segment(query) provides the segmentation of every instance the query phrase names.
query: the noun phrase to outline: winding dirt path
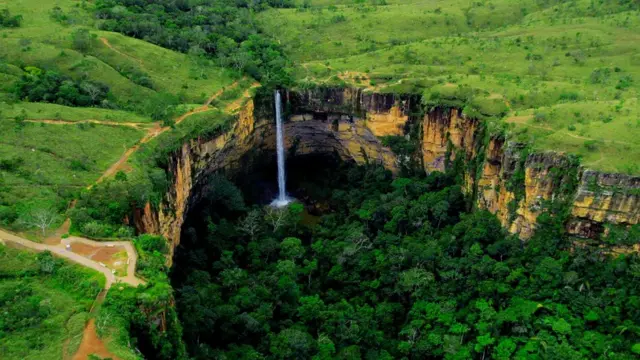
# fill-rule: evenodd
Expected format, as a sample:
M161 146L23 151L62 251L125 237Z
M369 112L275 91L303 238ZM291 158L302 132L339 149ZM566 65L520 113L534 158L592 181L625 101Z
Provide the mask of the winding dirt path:
M105 276L105 284L103 289L98 295L89 313L95 314L95 310L104 300L108 291L116 283L126 283L135 287L146 282L134 276L138 257L133 245L129 241L99 242L78 237L71 237L64 239L56 245L36 243L0 229L0 243L11 243L39 252L48 250L55 256L61 257L85 267L98 271ZM80 254L69 251L76 242L98 248L123 247L127 253L127 275L123 277L115 276L105 265L92 260ZM116 359L108 350L103 342L98 336L95 327L95 319L91 318L84 330L81 343L72 360L86 360L90 354L96 354L102 357Z
M260 86L260 84L256 82L254 82L249 88L244 91L242 97L239 98L228 104L225 108L225 112L229 113L233 113L240 109L242 105L245 100L251 97L251 93L250 92L252 89Z
M104 37L100 37L100 41L111 50L123 56L131 59L139 63L139 65L143 68L144 68L144 64L143 60L142 60L119 50L110 44L109 40Z
M133 128L138 129L147 125L153 125L153 123L144 123L124 122L120 122L97 120L92 120L94 119L75 121L62 120L42 119L29 119L24 122L35 123L41 123L57 125L70 125L84 123L89 123L101 125L116 126L124 126Z
M102 358L108 358L114 360L119 360L119 358L110 353L103 341L98 337L94 318L91 318L85 328L83 337L80 345L77 351L72 358L72 360L87 360L91 354L100 356Z
M159 123L154 123L154 126L148 130L147 134L137 143L133 146L125 151L121 157L105 171L95 183L89 185L86 189L89 189L105 180L105 179L114 175L123 168L124 164L128 161L132 154L136 152L139 149L140 145L146 143L160 134L165 131L160 125Z
M126 150L120 158L105 171L95 183L88 186L87 189L90 189L97 184L114 175L123 168L129 159L140 147L140 145L145 143L165 132L170 130L172 127L163 127L157 122L153 123L153 127L149 129L146 135L134 146ZM187 112L175 119L175 125L179 124L192 115L209 111L214 110L210 105L213 101L223 94L225 91L233 89L239 85L239 81L236 81L228 87L221 89L208 98L203 105Z

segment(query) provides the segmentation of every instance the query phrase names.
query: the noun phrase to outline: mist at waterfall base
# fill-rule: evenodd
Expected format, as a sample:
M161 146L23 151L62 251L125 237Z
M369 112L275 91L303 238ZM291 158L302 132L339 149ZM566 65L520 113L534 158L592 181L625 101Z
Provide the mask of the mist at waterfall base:
M286 179L284 139L284 128L282 118L281 96L278 90L275 90L276 132L278 180L278 197L271 202L271 206L276 207L283 207L288 205L293 199L287 196L286 189Z

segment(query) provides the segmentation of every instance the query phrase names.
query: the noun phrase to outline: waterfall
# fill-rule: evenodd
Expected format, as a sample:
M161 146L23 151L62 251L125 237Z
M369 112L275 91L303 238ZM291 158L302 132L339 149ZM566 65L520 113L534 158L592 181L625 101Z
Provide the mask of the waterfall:
M286 179L284 145L284 129L281 112L281 96L278 90L276 90L275 95L276 123L276 128L277 134L276 134L278 177L278 185L279 191L278 196L272 203L273 206L280 207L287 205L290 201L286 193Z

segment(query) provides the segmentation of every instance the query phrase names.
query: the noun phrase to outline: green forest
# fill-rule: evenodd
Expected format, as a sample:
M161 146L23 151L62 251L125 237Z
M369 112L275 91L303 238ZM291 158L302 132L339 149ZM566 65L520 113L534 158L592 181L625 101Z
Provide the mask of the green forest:
M434 358L457 359L632 359L639 355L640 290L633 285L640 275L640 258L636 255L609 257L606 249L590 246L578 246L563 232L563 209L551 207L539 220L541 224L535 236L524 245L515 235L507 235L494 215L481 211L467 212L465 199L454 173L435 173L426 177L395 177L379 166L358 167L343 165L320 174L318 180L300 184L329 210L319 217L309 216L297 202L282 210L247 205L240 190L223 177L212 178L207 196L178 248L172 278L178 311L189 355L197 359L417 359ZM616 236L638 239L639 226Z

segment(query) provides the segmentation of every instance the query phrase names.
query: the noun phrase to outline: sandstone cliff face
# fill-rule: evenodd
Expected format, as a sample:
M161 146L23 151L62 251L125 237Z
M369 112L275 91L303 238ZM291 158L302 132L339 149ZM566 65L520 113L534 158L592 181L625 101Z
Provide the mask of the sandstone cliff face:
M458 109L448 109L436 108L426 114L423 120L423 129L422 150L424 167L426 172L437 171L444 171L446 162L445 158L449 145L454 150L463 150L469 158L475 155L478 138L480 135L477 131L477 121L462 116ZM455 158L455 153L451 153L451 159Z
M524 166L524 197L518 202L517 206L516 215L509 228L510 233L518 233L522 239L529 239L534 233L538 215L541 213L544 201L567 196L571 197L573 194L565 194L562 189L562 185L570 182L574 182L578 179L568 177L575 176L576 171L572 172L572 164L566 156L552 152L547 152L543 153L535 153L528 156Z
M420 102L419 97L367 93L357 89L318 89L282 92L285 118L286 147L295 154L325 153L337 154L343 159L359 163L378 162L395 172L398 162L392 151L380 145L379 136L392 135L409 137L407 125L422 122L420 134L421 157L425 171L443 171L446 163L445 156L463 156L467 163L474 161L480 164L465 174L467 193L475 195L476 206L496 214L505 228L525 239L531 237L535 230L538 216L545 201L561 199L571 204L572 211L567 230L576 236L596 237L603 231L605 222L623 225L637 224L640 219L640 178L614 174L605 174L581 169L567 156L552 152L526 154L522 144L508 143L502 138L492 138L486 143L483 128L477 120L468 118L457 109L434 109L419 119L415 114ZM198 200L198 188L209 173L224 169L228 171L242 167L243 158L252 151L275 151L275 132L273 98L267 93L245 104L232 130L211 139L197 139L186 142L169 160L169 171L173 177L173 184L159 209L153 209L149 204L135 214L135 223L139 231L164 235L175 246L179 243L182 225L190 206Z
M510 221L509 217L508 204L515 199L514 193L507 190L506 183L511 177L519 162L519 152L515 151L517 147L512 144L507 145L503 139L491 139L486 149L485 160L483 166L482 173L478 181L478 189L477 206L482 209L485 209L496 215L506 229Z
M400 96L392 94L381 94L366 92L360 89L346 88L342 89L324 88L317 88L303 91L287 91L284 96L290 111L295 114L314 113L318 119L328 116L341 116L343 120L364 120L362 124L375 136L381 136L392 135L401 136L405 135L405 127L410 118L411 114L419 104L419 97L410 95Z
M403 134L403 127L409 118L410 99L396 99L387 95L373 95L350 89L331 89L303 92L286 92L284 96L286 147L296 154L326 153L337 154L344 160L360 163L378 162L395 172L398 162L390 149L383 147L377 136ZM164 235L172 244L172 249L179 244L182 226L190 206L199 200L198 188L209 174L220 170L233 171L242 168L243 157L253 151L275 151L275 125L271 99L257 99L246 104L238 115L238 119L230 131L211 139L198 138L187 142L169 160L168 172L173 176L173 183L162 204L156 210L149 204L135 213L135 223L138 231ZM352 116L359 113L360 117Z
M569 232L576 235L586 237L593 237L603 231L603 223L626 225L632 225L640 222L640 177L635 177L622 174L609 174L588 170L583 173L572 207L572 218L567 227Z
M506 143L501 139L491 139L486 151L482 175L478 182L478 195L476 201L478 208L488 210L496 215L504 227L512 233L518 233L521 239L529 239L535 231L537 218L543 210L544 202L550 200L560 200L572 195L563 192L578 179L573 178L576 173L571 160L566 156L552 152L548 152L528 154L523 151L523 144Z
M463 117L455 110L435 109L424 116L422 145L423 161L426 171L444 171L446 153L450 151L453 158L458 150L462 150L468 161L478 155L478 151L484 150L483 168L476 181L472 173L465 175L467 193L476 188L476 205L495 214L507 230L519 234L521 239L529 239L533 234L544 202L561 198L569 202L572 210L567 229L570 234L583 237L595 238L604 231L604 224L634 225L640 221L640 177L633 177L620 174L607 174L581 168L566 155L553 152L541 152L523 155L523 144L507 143L502 138L492 138L483 149L479 144L481 135L477 121ZM572 189L571 182L578 184L575 193L567 193L567 189ZM522 177L518 182L513 177Z

